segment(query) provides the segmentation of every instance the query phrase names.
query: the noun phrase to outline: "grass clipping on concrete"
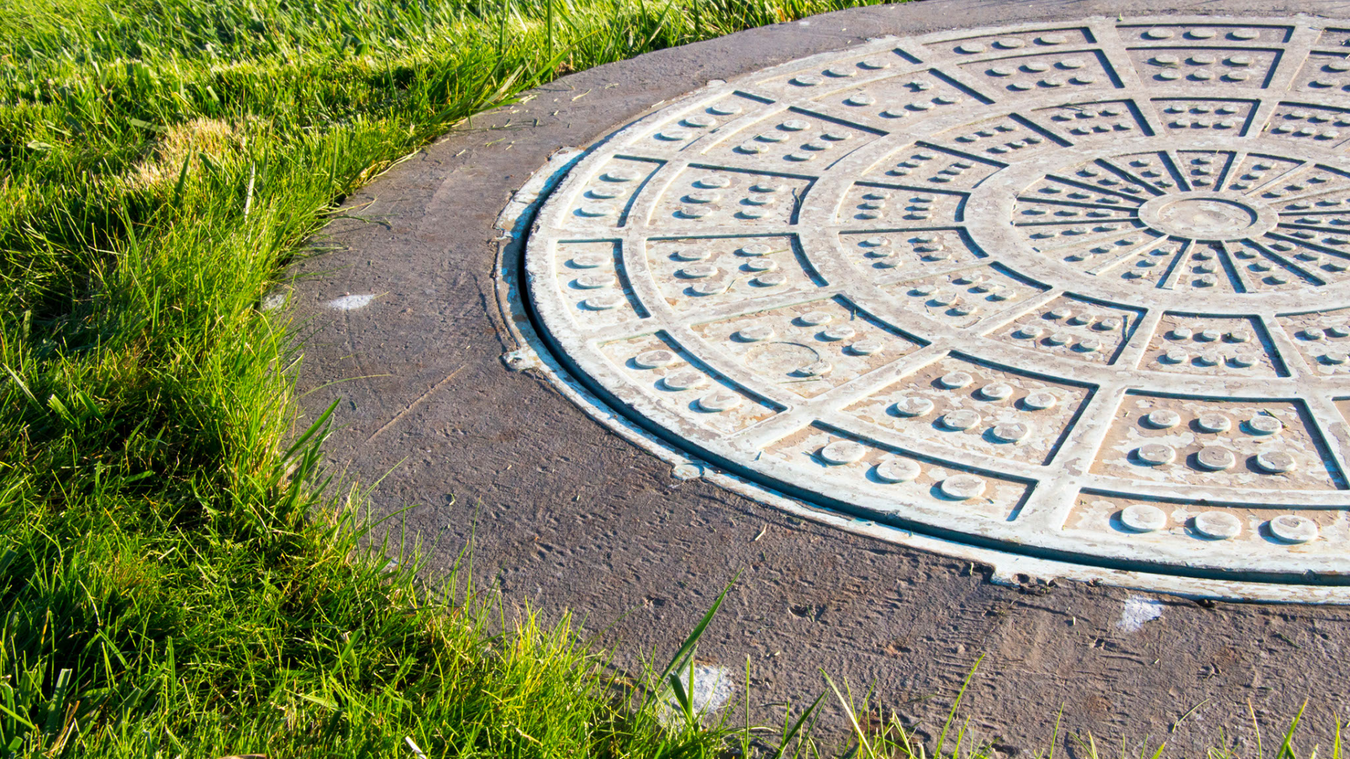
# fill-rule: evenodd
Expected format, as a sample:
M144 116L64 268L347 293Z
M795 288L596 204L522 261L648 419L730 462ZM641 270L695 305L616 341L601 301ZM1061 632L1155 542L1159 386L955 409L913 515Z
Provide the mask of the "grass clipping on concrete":
M430 593L415 583L415 559L389 568L383 554L360 549L360 527L343 520L347 504L323 500L320 427L295 431L289 325L261 306L301 244L351 190L464 118L562 73L664 47L855 4L848 0L410 0L373 3L356 0L11 0L0 7L0 603L0 755L270 756L699 756L723 750L725 733L692 725L666 727L605 675L601 656L579 644L570 626L502 618L492 604L454 587Z

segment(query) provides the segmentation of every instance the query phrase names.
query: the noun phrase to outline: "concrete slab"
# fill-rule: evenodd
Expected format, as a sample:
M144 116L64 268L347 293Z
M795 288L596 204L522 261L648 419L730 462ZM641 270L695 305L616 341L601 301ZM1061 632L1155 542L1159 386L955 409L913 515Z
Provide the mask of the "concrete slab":
M1327 607L1205 604L1077 583L995 585L980 566L825 527L741 497L703 479L677 480L669 466L595 424L535 372L509 370L501 355L515 348L496 308L493 271L500 244L493 222L512 194L560 147L581 146L712 79L728 79L810 54L848 48L874 37L1102 14L1205 13L1350 16L1343 3L991 3L934 1L854 10L743 33L573 75L533 93L529 101L485 115L409 160L347 202L364 221L337 221L324 235L340 247L299 266L295 311L312 325L301 387L310 410L341 397L332 460L367 482L389 473L373 497L381 513L412 505L406 524L446 565L473 534L475 574L500 588L507 599L554 613L569 607L618 644L623 665L643 651L670 652L735 571L742 578L700 652L709 662L738 670L750 656L755 711L770 714L776 701L807 701L823 687L819 671L876 693L875 703L935 731L954 691L979 653L989 653L967 701L979 732L1012 750L1033 750L1048 740L1060 705L1067 731L1089 731L1109 741L1150 739L1193 750L1221 738L1249 740L1248 702L1271 731L1311 697L1309 734L1327 735L1347 695L1345 609Z

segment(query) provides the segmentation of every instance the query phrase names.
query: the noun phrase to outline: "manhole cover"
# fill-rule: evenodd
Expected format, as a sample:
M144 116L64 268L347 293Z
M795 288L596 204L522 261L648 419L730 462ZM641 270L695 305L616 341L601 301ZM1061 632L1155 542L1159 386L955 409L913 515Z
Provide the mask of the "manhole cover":
M573 371L622 413L696 455L777 490L880 523L1021 554L1188 577L1338 584L1350 581L1346 420L1350 395L1350 31L1276 20L1168 18L1137 21L1112 18L881 41L838 54L806 59L694 94L617 133L582 160L544 206L526 252L530 296L545 337Z

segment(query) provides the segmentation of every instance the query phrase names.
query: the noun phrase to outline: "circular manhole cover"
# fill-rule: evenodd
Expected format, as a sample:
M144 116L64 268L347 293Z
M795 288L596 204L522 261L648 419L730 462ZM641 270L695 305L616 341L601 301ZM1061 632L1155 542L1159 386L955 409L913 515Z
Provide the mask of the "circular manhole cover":
M1193 577L1315 583L1350 581L1346 419L1350 397L1350 32L1275 19L1170 19L1103 19L878 41L838 54L811 58L698 92L617 133L580 161L543 207L526 251L529 292L542 333L572 371L622 413L692 453L774 489L884 524L1003 550L1084 564Z

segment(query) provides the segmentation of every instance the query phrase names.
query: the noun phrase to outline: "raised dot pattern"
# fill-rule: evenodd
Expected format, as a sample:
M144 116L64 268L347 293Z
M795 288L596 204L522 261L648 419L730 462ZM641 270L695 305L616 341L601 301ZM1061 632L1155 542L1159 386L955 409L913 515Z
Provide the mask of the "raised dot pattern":
M823 491L867 514L1023 546L1098 553L1116 563L1181 561L1212 569L1223 545L1252 548L1221 561L1248 567L1271 556L1318 555L1339 523L1288 505L1314 499L1329 517L1338 515L1345 454L1324 432L1350 416L1350 393L1332 390L1350 371L1350 320L1338 317L1333 297L1350 274L1350 176L1338 162L1350 133L1350 110L1263 89L1275 81L1303 91L1340 91L1346 53L1318 44L1300 74L1275 70L1273 53L1293 33L1284 27L1162 19L1150 24L1122 23L1110 46L1076 26L1017 29L976 38L948 35L902 44L884 43L706 91L597 146L546 204L526 255L533 305L567 362L624 403L621 412L669 436L684 434L752 479ZM1111 495L1082 495L1060 527L1043 527L1052 471Z

